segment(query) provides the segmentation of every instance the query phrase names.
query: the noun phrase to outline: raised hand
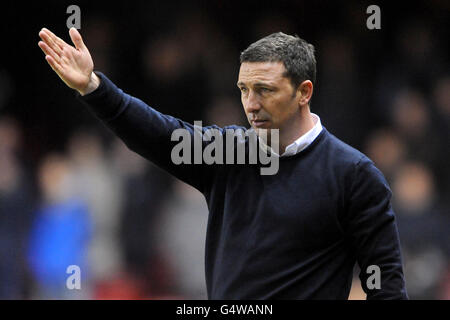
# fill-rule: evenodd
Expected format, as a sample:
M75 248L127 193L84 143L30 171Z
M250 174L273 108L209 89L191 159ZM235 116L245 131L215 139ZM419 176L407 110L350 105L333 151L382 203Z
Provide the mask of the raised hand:
M93 71L94 64L88 49L85 45L80 34L75 28L70 28L69 33L70 37L75 47L68 44L44 27L39 33L41 40L38 44L46 55L45 58L51 67L67 86L78 91L82 95L92 92L98 87L100 80Z

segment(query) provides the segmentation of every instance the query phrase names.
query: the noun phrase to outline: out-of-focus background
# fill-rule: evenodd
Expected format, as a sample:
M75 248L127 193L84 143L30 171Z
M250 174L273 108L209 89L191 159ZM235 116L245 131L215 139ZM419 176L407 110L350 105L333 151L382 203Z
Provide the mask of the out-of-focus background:
M76 100L74 92L63 84L50 68L37 44L40 28L47 27L69 43L66 8L75 3L81 8L81 33L94 59L95 69L103 72L121 88L161 111L188 121L203 120L203 124L246 124L236 84L239 67L239 53L255 40L277 31L298 35L316 46L318 76L311 107L327 129L346 142L367 154L384 173L393 191L393 204L399 228L408 293L412 299L450 299L450 174L449 155L450 95L449 30L450 2L442 0L410 2L403 5L373 1L211 1L198 2L160 1L130 1L114 2L82 1L8 2L2 5L1 15L0 106L0 299L206 299L204 272L204 247L207 213L206 203L199 192L169 176L139 156L131 152ZM381 7L381 30L368 30L366 7L375 3ZM77 264L81 270L82 290L68 290L66 267ZM364 299L355 268L355 279L350 299Z

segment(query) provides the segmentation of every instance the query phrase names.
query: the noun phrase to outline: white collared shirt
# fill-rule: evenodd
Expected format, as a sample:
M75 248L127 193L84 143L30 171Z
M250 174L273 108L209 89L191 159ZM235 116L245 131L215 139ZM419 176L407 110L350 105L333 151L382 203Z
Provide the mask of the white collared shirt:
M294 155L300 152L306 148L310 144L315 140L322 130L321 120L319 116L313 113L311 113L314 122L314 126L307 132L292 143L286 147L285 152L281 156L281 157Z
M292 156L302 151L316 139L321 132L323 128L322 129L321 121L319 116L313 113L311 113L313 119L314 125L311 129L292 143L286 147L285 152L280 156L283 157ZM261 147L265 149L269 147L260 139L262 143ZM273 155L279 156L279 155L270 148Z

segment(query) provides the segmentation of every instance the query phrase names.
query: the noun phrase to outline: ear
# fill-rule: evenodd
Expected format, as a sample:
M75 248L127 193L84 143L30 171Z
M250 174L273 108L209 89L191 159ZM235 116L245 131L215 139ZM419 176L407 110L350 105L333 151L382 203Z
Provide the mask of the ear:
M313 93L313 85L311 81L309 80L305 80L298 86L297 91L298 102L299 106L301 106L308 105Z

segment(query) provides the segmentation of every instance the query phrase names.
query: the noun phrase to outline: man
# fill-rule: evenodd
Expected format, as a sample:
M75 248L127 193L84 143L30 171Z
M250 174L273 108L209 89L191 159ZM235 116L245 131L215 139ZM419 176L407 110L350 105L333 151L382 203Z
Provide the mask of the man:
M46 29L38 33L42 39L39 44L52 68L68 86L78 91L80 100L134 151L140 154L204 194L209 208L206 248L206 279L208 298L213 299L347 299L350 290L353 267L357 261L361 269L360 278L368 299L407 299L404 281L400 248L394 214L390 204L391 192L382 174L366 156L337 139L322 126L319 117L311 113L309 106L315 81L316 65L313 46L299 38L281 33L272 34L254 43L241 54L241 63L238 82L243 106L251 127L259 134L262 129L279 129L279 171L273 175L262 175L257 165L174 164L170 156L174 145L170 135L177 129L185 129L193 136L196 129L192 125L157 111L119 89L102 73L93 71L92 59L77 30L73 28L68 31L75 47L70 46ZM213 126L224 136L226 129Z

